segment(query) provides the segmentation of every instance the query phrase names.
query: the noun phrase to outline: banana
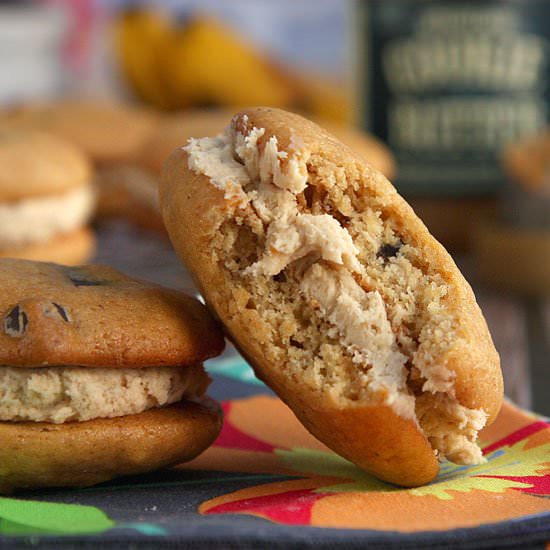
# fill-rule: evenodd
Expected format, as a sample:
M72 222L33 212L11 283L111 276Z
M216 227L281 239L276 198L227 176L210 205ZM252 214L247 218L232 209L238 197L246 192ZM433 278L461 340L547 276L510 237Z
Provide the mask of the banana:
M169 21L154 11L139 8L122 12L114 22L114 41L122 73L135 94L144 101L160 109L170 109L178 106L178 100L171 95L170 87L166 85L161 69L163 62L163 56L166 55L167 45L171 38L171 27Z
M352 113L352 106L344 91L324 79L276 65L224 25L208 17L199 16L178 25L155 11L144 8L134 8L120 13L114 24L114 40L122 74L135 94L149 104L163 110L207 105L230 106L269 105L301 110L308 113L341 122L348 122Z

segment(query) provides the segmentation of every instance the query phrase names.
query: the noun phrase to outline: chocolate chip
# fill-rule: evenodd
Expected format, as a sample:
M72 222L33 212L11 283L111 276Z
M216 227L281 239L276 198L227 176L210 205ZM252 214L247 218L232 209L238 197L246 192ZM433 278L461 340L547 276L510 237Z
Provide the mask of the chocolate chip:
M400 242L395 245L387 244L382 245L378 251L377 256L379 258L383 258L385 261L392 257L395 257L399 251L402 245Z
M77 287L82 286L101 286L103 283L99 281L88 280L75 277L71 276L69 276L69 278L73 284Z
M294 347L299 349L303 349L304 347L302 343L292 338L290 338L290 345Z
M347 229L350 223L351 219L347 216L338 211L334 211L330 213L332 214L332 215L344 229Z
M315 190L313 186L309 185L308 185L303 192L305 201L307 208L311 209L313 205L314 196Z
M66 311L63 307L56 303L52 302L53 305L56 309L63 320L68 323L70 322L69 317Z
M17 305L5 316L4 321L4 330L6 334L12 337L22 337L26 330L28 323L28 317L26 313L22 311L19 305Z
M273 276L273 280L281 283L286 282L286 276L283 270L277 274Z

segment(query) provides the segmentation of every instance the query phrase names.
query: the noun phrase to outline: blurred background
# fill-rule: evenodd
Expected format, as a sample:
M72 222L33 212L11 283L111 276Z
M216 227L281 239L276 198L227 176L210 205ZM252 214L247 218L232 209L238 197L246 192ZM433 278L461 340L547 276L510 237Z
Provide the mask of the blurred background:
M550 61L550 2L546 0L467 1L389 0L184 0L176 1L54 0L50 1L0 1L0 133L46 131L79 147L93 169L98 205L92 221L97 242L93 259L165 284L191 288L191 284L170 249L158 211L155 189L163 159L189 137L218 134L239 106L275 105L304 114L324 125L390 178L439 240L449 249L473 286L501 355L507 395L519 404L550 416ZM0 255L26 255L25 246L13 251L0 237Z

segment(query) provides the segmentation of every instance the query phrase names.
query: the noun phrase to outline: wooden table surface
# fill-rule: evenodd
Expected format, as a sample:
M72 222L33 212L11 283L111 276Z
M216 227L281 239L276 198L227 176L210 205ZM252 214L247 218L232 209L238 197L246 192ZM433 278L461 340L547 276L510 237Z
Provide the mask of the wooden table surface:
M523 407L532 409L539 413L550 416L550 300L530 301L515 296L480 287L473 280L473 285L480 305L485 315L496 346L500 354L506 394L511 400ZM157 234L132 228L122 221L102 222L98 227L98 250L94 263L104 263L135 277L147 279L166 286L180 289L196 295L196 290L189 276L177 258L167 238ZM459 258L458 262L465 273L473 273L467 258Z

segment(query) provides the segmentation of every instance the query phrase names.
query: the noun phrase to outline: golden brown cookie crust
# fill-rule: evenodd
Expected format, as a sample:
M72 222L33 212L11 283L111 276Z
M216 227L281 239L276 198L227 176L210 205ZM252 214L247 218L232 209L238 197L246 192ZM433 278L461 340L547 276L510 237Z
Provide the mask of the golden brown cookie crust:
M10 202L32 197L60 195L68 191L89 183L91 178L91 169L87 157L72 143L52 135L38 131L11 129L0 131L0 202Z
M96 240L93 231L88 228L81 228L69 233L59 235L44 243L40 243L26 246L11 250L5 249L0 249L0 258L26 259L35 261L50 262L66 265L80 265L90 260L94 256L96 245Z
M74 486L79 487L92 485L120 476L143 473L193 459L213 443L221 428L222 414L219 408L213 401L206 398L200 402L183 401L167 407L149 410L139 414L109 419L101 419L63 424L0 422L0 465L0 493L8 493L18 490L46 487Z
M0 261L0 281L3 291L0 301L0 364L12 366L36 366L61 365L123 367L171 366L195 364L219 354L224 346L222 334L202 304L183 293L132 279L108 267L98 266L67 267L53 264L7 259Z
M235 206L224 198L224 191L211 184L209 178L189 169L187 152L178 148L167 161L161 189L161 205L167 228L176 249L193 275L206 300L223 322L228 332L258 373L282 398L311 432L342 455L385 480L403 485L416 485L429 482L438 472L437 460L431 447L414 419L399 418L389 406L343 406L297 377L288 378L282 365L275 365L265 356L273 328L263 320L254 308L247 308L240 291L229 284L221 266L212 256L210 244L224 219L233 216ZM275 109L259 108L239 113L233 120L234 131L246 135L255 127L267 130L258 141L261 150L272 135L277 137L278 151L288 152L289 159L297 142L315 158L315 170L329 165L360 181L361 190L356 192L368 194L382 215L396 218L403 239L419 250L427 269L436 270L453 292L447 304L463 322L458 329L456 342L440 360L454 375L454 389L458 402L465 407L485 410L491 422L499 411L502 395L502 381L498 359L485 323L470 288L443 247L431 236L423 224L386 179L330 134L301 117ZM284 158L281 162L284 171L287 162Z

